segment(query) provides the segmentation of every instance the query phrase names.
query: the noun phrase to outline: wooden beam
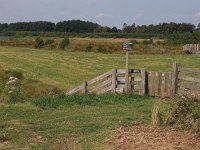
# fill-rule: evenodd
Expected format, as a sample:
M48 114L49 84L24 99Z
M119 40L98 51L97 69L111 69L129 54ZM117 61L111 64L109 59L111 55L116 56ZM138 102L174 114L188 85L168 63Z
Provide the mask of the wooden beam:
M158 96L161 97L162 95L162 73L160 72L158 72L158 90L157 88L158 92Z
M179 79L183 80L188 81L199 83L200 83L200 79L198 78L191 77L187 76L183 77L184 76L180 76Z
M176 96L178 89L178 66L176 62L174 63L173 64L172 80L172 91L171 96L174 97Z
M200 70L198 69L184 68L178 70L181 72L187 72L196 73L200 73Z
M87 90L89 90L89 92L93 92L104 87L105 86L112 83L112 79L108 79L108 80L102 82L97 85L94 86Z
M107 77L112 75L113 70L110 71L99 76L87 82L88 84L88 86L103 79Z
M112 91L112 86L108 86L110 87L107 87L103 89L96 93L98 94L102 94L107 92Z
M117 69L113 69L112 76L112 83L113 93L116 93L116 81L117 83L116 78Z

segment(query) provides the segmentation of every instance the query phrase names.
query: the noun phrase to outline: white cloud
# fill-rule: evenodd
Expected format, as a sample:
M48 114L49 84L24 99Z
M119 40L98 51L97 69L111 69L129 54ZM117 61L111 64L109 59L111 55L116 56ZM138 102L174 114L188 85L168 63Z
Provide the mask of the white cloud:
M100 19L101 19L106 15L103 13L98 13L95 17L95 18Z
M200 18L200 11L198 12L194 15L194 17L199 18Z

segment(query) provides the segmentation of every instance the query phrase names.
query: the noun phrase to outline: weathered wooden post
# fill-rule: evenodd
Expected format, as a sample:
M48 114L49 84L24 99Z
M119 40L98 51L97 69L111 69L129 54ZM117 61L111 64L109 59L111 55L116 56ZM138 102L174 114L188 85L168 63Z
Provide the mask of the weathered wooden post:
M83 83L83 94L86 94L87 92L87 81Z
M178 72L179 74L178 69L178 65L176 62L174 63L173 64L172 79L172 91L171 96L174 97L176 96L178 89Z
M125 79L125 92L129 92L129 63L128 65L129 61L129 51L131 51L133 46L133 43L123 43L123 50L127 51L126 52L126 64Z
M116 77L117 69L113 69L112 74L112 84L113 92L116 93L116 80L117 78Z
M145 69L141 69L141 95L145 95L148 94L148 75Z

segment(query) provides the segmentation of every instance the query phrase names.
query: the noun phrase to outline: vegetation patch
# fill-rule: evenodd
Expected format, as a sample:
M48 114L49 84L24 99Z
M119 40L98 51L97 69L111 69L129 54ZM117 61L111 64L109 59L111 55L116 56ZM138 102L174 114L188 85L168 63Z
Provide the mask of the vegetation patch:
M67 95L64 93L62 93L57 95L51 96L42 96L40 97L34 102L36 106L45 107L58 108L56 107L66 106L81 105L86 106L84 105L95 106L107 105L116 104L126 104L131 103L134 101L138 101L139 104L142 98L142 101L148 100L150 98L131 93L117 94L110 93L106 93L101 95L92 94L78 95L80 94Z
M152 122L154 126L171 126L175 127L179 129L186 130L190 130L195 132L199 137L200 135L200 112L199 107L200 109L200 103L199 101L195 101L191 99L173 98L175 99L165 100L159 100L154 104L154 108L152 114Z

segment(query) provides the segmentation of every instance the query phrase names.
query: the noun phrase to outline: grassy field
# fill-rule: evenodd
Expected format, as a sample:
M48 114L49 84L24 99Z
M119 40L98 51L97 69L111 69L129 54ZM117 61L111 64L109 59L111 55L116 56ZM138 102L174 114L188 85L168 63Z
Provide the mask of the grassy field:
M112 95L114 94L106 94L101 96L92 95L65 97L61 95L55 96L43 96L32 101L14 104L4 103L0 103L0 149L107 149L105 142L110 135L110 131L115 128L133 121L139 121L150 125L151 121L151 113L155 99L150 97L145 97L132 94ZM58 50L37 49L17 47L0 47L0 67L4 69L13 69L24 73L24 78L30 82L28 89L32 86L38 86L39 91L41 83L56 86L62 89L69 89L78 85L85 81L103 73L113 68L124 68L125 64L125 56L123 53L119 54L107 54L88 52L75 52L69 48L64 51ZM200 68L200 55L137 55L131 54L130 59L130 68L145 68L148 70L167 71L171 70L173 61L179 62L184 67ZM40 83L36 82L38 79Z
M150 125L151 119L151 113L153 102L153 98L144 97L131 94L117 95L107 94L97 98L95 95L83 96L76 96L76 101L69 103L66 102L56 109L50 108L47 106L41 105L40 102L36 102L39 106L37 107L30 103L10 105L0 105L0 149L50 149L106 149L108 148L105 142L110 136L110 131L118 126L134 121L139 121ZM97 99L101 100L97 103Z
M15 47L0 47L0 65L4 68L16 69L23 72L27 76L33 79L37 79L44 83L58 86L64 89L69 89L78 85L87 80L95 77L113 68L124 68L125 64L125 54L110 54L78 52L74 52L69 49L62 51L53 51L42 49L38 49ZM200 55L130 55L130 68L145 68L148 70L167 71L171 70L172 63L176 61L185 67L200 68L199 61L200 63Z

